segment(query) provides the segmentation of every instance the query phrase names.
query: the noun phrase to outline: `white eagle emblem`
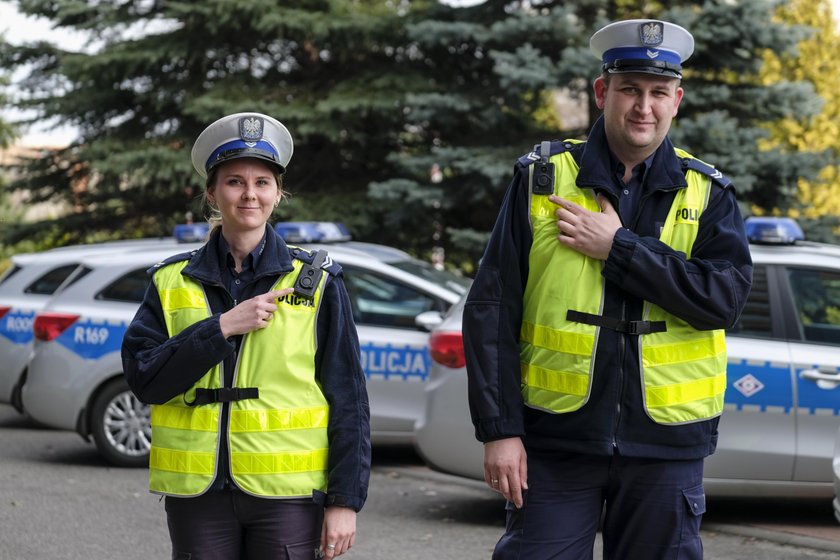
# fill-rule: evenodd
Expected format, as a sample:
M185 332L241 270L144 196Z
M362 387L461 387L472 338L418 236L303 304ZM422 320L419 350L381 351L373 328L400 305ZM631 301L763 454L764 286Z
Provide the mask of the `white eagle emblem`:
M664 26L662 22L650 22L641 24L639 28L642 45L647 46L658 46L663 42L664 34Z
M240 136L242 140L251 141L256 141L261 139L263 135L263 123L261 118L255 117L246 117L240 120Z

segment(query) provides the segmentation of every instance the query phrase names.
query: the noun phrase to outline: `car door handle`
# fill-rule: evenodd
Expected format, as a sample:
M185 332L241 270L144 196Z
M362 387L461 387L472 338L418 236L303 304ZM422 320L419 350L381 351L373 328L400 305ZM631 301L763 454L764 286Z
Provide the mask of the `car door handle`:
M800 372L800 378L817 382L818 387L825 389L833 389L840 385L840 375L837 371L825 372L818 369L812 369L810 370L804 370Z

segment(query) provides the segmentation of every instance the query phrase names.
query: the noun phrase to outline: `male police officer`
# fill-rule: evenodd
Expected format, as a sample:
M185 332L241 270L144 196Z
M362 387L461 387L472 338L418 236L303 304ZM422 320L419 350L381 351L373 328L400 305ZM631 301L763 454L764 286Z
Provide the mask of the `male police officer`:
M594 96L603 115L593 126L587 141L544 142L519 160L464 311L464 334L471 410L478 438L485 443L485 481L509 500L506 532L496 547L494 559L589 559L603 508L604 557L638 560L702 558L699 524L704 510L703 459L714 451L726 384L724 330L736 322L751 285L752 265L733 188L720 172L673 146L666 134L682 100L681 65L693 52L693 38L684 28L662 21L634 20L612 23L591 36L591 51L602 60L602 74L594 82Z

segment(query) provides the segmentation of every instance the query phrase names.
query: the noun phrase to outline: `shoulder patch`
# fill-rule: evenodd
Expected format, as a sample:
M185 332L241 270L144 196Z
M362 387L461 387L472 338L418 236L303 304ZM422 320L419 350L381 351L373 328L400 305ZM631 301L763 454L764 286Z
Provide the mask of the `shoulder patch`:
M684 171L689 170L693 170L703 174L709 177L721 187L726 188L733 187L731 181L722 173L710 165L698 159L690 157L681 157L681 164Z
M167 258L157 263L147 270L148 274L153 274L157 270L163 267L173 263L191 259L198 251L200 249L196 249L191 251L180 253Z

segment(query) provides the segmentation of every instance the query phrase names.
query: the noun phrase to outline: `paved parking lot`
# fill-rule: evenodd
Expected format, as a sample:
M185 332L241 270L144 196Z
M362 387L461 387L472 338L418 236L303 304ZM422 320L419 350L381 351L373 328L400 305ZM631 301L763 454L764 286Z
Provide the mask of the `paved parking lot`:
M0 558L20 560L85 560L111 558L143 560L168 558L168 540L162 503L147 491L145 469L121 469L108 466L95 450L75 434L41 428L6 405L0 407L0 439L3 443L0 465ZM375 450L370 498L359 519L358 545L345 558L361 560L487 560L503 528L502 501L479 483L433 472L424 466L410 448L379 448ZM840 553L840 526L834 522L829 503L724 501L712 501L704 526L705 560L742 560L749 557L770 560L836 559ZM596 543L595 557L600 558L600 544Z

